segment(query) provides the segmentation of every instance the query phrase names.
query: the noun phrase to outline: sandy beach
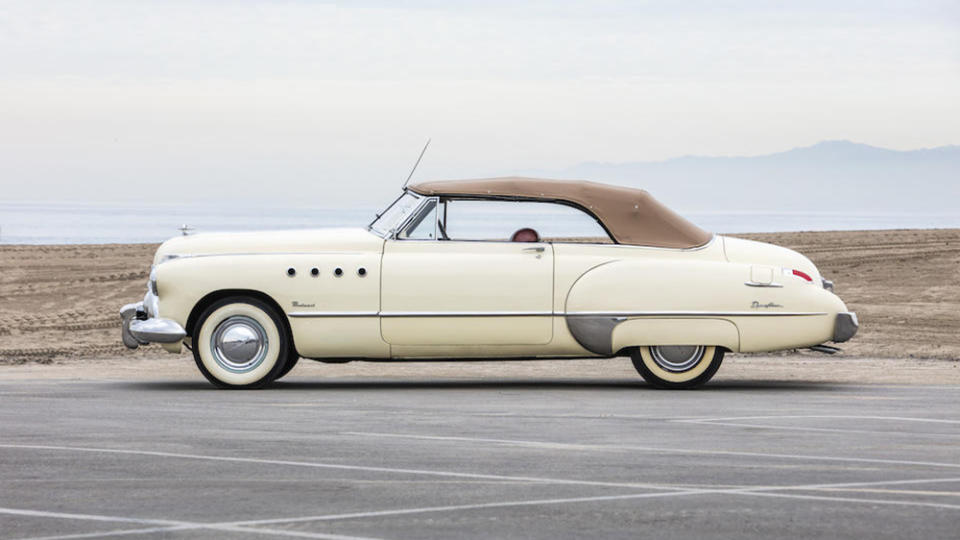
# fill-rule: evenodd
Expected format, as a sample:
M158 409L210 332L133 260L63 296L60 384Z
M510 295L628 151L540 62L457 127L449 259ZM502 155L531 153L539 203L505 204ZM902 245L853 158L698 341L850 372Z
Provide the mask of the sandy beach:
M950 378L960 360L960 230L956 229L834 232L798 232L737 235L799 250L813 260L827 278L836 281L836 290L861 319L861 332L850 342L842 345L843 354L832 358L805 351L778 354L775 364L747 355L732 355L721 375L737 366L762 376L776 377L796 363L840 364L849 359L888 359L885 369L906 372L923 363L928 373L944 371L938 376ZM195 369L186 353L177 358L154 346L129 351L120 344L118 307L142 297L155 244L112 244L104 245L0 245L0 363L8 374L44 373L43 365L65 366L123 366L144 359L153 359L152 365L172 370ZM519 375L532 371L586 373L596 370L596 360L564 363L533 362L513 367ZM454 369L434 364L429 373L483 374L485 364L475 363ZM363 373L386 368L381 364L369 364L365 367L317 365L328 373ZM872 372L881 365L846 362L851 370ZM400 374L411 368L392 366ZM620 362L625 372L632 370L628 363Z

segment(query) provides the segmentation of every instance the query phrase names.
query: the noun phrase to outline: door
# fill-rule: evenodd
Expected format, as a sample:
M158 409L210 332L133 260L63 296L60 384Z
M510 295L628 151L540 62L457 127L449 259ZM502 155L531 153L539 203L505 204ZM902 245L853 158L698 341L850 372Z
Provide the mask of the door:
M549 343L552 337L553 313L553 250L551 244L501 241L414 240L398 239L386 241L382 262L381 333L386 342L395 345L521 345Z
M521 242L516 232L532 222L530 207L491 201L460 201L431 198L423 201L418 210L384 246L381 274L381 332L383 339L392 345L439 346L430 354L461 354L470 346L547 344L552 340L553 317L553 246L541 241L534 230L529 229Z

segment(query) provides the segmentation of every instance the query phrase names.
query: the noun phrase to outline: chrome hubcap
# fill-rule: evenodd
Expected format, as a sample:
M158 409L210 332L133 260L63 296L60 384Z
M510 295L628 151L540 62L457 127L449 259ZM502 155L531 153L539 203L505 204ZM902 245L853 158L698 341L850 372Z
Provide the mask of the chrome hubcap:
M685 346L656 346L650 347L650 352L652 357L658 366L668 371L675 372L683 372L688 370L697 365L703 357L705 350L704 346Z
M236 373L243 373L251 371L260 365L266 357L268 343L266 332L260 323L250 317L242 316L233 316L221 322L214 331L211 337L211 349L216 362L223 368Z

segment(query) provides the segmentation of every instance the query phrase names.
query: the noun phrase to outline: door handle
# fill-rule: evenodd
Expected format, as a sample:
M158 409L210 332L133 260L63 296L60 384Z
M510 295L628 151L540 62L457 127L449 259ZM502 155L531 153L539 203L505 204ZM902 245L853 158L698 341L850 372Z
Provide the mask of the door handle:
M542 255L546 248L542 246L537 246L535 247L531 247L523 248L520 252L527 254L535 254L535 259L541 259Z

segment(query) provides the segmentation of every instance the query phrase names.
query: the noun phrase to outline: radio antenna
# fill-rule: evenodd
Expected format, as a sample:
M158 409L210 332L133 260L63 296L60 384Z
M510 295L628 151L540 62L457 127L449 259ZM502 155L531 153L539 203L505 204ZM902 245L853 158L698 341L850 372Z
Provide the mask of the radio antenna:
M413 167L410 173L405 181L403 185L403 189L405 189L409 181L412 177L418 166L430 143L432 139L428 139Z

